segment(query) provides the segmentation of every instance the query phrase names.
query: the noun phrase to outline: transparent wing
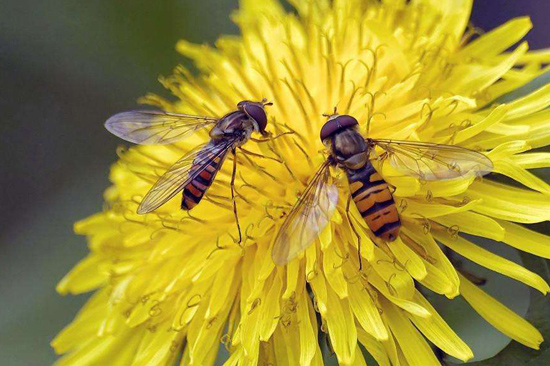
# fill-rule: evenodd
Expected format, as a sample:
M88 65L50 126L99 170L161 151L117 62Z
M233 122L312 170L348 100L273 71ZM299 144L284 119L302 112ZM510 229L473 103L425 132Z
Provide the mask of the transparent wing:
M164 173L149 191L143 199L137 211L138 214L145 214L155 210L172 198L203 171L204 171L213 159L220 158L219 167L228 152L233 146L234 138L221 141L211 141L198 147L191 151L179 160Z
M329 168L330 164L327 160L319 169L287 217L279 231L275 240L272 252L272 256L273 260L276 265L284 265L291 261L301 251L305 249L312 243L327 224L332 216L336 207L338 199L338 192L337 187L333 184L329 184L330 175Z
M472 176L482 176L491 172L493 168L493 163L488 157L479 152L458 146L420 142L377 139L366 139L369 144L378 146L387 152L383 158L387 159L392 166L402 173L430 181L435 180L444 180Z
M133 143L140 144L169 144L183 139L203 128L214 124L219 120L215 118L172 113L160 111L127 111L115 115L111 117L106 121L105 126L107 130L118 137Z

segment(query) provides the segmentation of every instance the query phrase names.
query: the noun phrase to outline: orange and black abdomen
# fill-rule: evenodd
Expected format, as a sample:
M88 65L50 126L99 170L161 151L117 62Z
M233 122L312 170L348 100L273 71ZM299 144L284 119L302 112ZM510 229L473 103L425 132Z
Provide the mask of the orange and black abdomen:
M223 159L221 157L217 157L205 163L204 168L197 166L191 169L190 174L194 174L197 168L203 170L188 184L184 187L181 208L185 210L190 210L198 204L212 183L216 174L220 168Z
M351 195L360 213L375 236L386 241L392 241L396 239L399 233L401 224L395 202L387 184L376 171L370 162L363 167L357 170L348 170L347 172Z

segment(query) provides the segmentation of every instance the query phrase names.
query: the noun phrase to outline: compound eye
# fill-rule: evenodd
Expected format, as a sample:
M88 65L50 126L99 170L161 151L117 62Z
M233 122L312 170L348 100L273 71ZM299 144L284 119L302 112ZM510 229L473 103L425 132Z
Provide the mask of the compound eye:
M357 120L353 117L348 115L340 115L326 122L322 128L320 133L320 137L322 141L335 133L340 131L346 128L354 126L358 124Z
M261 107L259 105L250 103L246 103L243 108L244 108L245 113L251 118L255 120L258 124L260 131L264 131L267 125L267 116L265 110Z

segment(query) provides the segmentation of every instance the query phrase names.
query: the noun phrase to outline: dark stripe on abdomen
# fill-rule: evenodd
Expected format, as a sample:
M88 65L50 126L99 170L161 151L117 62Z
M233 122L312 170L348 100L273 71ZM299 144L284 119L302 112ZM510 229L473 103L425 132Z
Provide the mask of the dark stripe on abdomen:
M184 187L181 208L185 210L189 210L196 206L201 200L208 189L211 185L218 170L221 159L217 158L208 162L205 169L194 178L190 183ZM194 172L192 168L190 172Z
M348 170L347 172L351 195L357 207L365 221L375 236L387 241L392 241L397 238L401 224L394 200L387 184L377 172L371 164L367 163L363 168L356 170Z

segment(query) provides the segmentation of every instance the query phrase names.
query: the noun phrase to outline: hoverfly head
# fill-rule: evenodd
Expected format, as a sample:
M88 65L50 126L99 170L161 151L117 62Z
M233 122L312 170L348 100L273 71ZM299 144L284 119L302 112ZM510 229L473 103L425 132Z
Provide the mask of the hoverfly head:
M336 114L336 108L335 113L329 116L328 115L328 120L323 126L320 133L320 137L321 141L323 141L337 133L347 128L353 127L358 125L358 121L353 117L349 115L340 115Z
M267 126L267 115L265 110L265 106L270 106L274 104L266 101L268 100L264 98L261 102L246 101L242 101L237 104L239 110L244 111L248 117L252 119L256 124L258 128L258 132L265 136L265 135L269 134L265 130Z

